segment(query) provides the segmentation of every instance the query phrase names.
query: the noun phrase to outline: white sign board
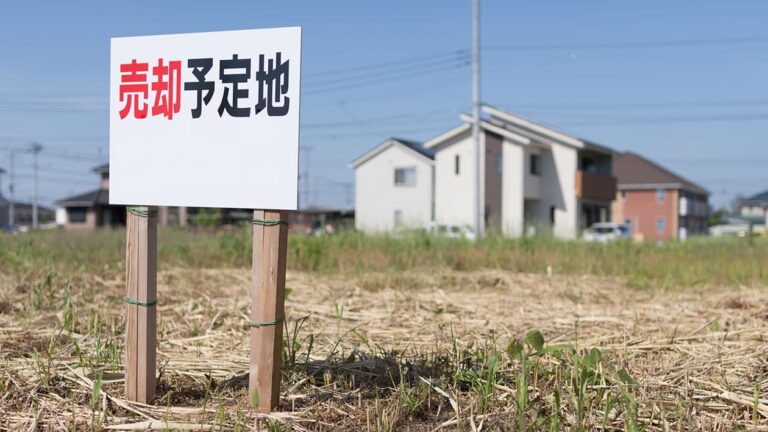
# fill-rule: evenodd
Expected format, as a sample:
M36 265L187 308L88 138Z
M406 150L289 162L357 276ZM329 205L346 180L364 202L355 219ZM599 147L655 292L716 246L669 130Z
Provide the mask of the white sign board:
M116 38L111 39L110 84L110 204L242 208L296 210L297 206L301 48L301 28L287 28Z

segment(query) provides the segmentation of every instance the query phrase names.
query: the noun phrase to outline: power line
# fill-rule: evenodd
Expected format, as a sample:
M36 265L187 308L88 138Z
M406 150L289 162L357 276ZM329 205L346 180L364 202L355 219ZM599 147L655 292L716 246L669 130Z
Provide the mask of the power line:
M50 164L38 166L42 172L47 173L62 174L76 176L81 178L86 177L91 178L95 178L93 173L90 169L82 170L72 170L62 169L61 167L53 166ZM32 166L22 166L20 168L32 169Z
M456 110L446 109L435 110L419 114L415 113L399 114L379 117L367 118L362 118L355 121L315 123L305 123L301 125L302 128L313 129L333 128L351 126L359 126L360 122L373 123L389 123L393 122L400 123L420 122L437 120L444 120L440 118L433 118L430 120L429 117L433 117L438 114L447 114L456 115L460 112Z
M39 172L45 176L53 176L58 179L62 179L71 180L79 182L90 181L88 182L93 183L97 181L92 175L88 177L84 176L72 175L64 173L60 173L53 171L46 170L42 170ZM23 171L19 170L16 172L22 175L30 177L34 176L34 171Z
M561 110L581 110L585 109L606 110L625 109L648 108L686 108L709 107L750 106L759 106L768 105L768 99L732 99L728 100L690 101L629 102L613 103L579 103L575 104L565 103L540 104L542 103L522 104L518 103L512 104L497 104L500 106L512 109L532 109Z
M64 151L47 151L42 155L47 158L57 158L61 159L70 160L89 161L93 163L104 163L104 157L100 156L92 156L79 153L75 153Z
M415 57L411 57L402 59L359 66L350 67L314 73L311 75L316 77L323 76L344 74L350 72L363 71L373 69L380 69L395 65L401 65L405 63L416 63L428 60L438 59L448 57L457 57L466 55L470 52L464 48L456 50Z
M768 113L759 113L757 114L712 115L710 116L682 116L634 118L599 120L578 120L563 122L563 124L573 125L596 126L628 125L639 124L670 123L709 122L746 121L764 120L768 119Z
M76 179L64 177L56 176L39 176L39 180L42 180L48 182L55 182L59 183L63 182L72 183L76 183L84 185L87 184L95 184L95 181L90 181L83 179ZM34 174L26 174L17 176L19 178L30 180L34 180Z
M483 50L492 51L536 51L559 50L586 49L628 49L651 48L668 48L702 46L723 45L764 43L768 42L768 36L740 36L736 37L695 39L661 40L653 41L606 42L590 43L565 43L551 44L509 45L489 46L483 47Z
M307 140L319 140L324 139L335 140L340 138L353 137L370 136L383 135L377 132L367 131L369 132L349 133L344 133L308 136L303 136L302 139ZM397 129L390 135L396 136L399 134L412 133L429 132L433 133L441 131L435 127L420 127L422 128L401 129Z
M666 162L678 164L701 165L711 165L720 166L724 165L745 166L755 166L768 165L768 159L752 159L746 158L742 159L712 158L673 158L669 159L661 159Z
M306 94L316 94L340 90L344 90L377 84L404 80L425 75L455 70L465 67L469 65L469 61L463 61L451 67L440 66L440 67L427 68L412 72L396 74L392 74L381 78L365 81L355 82L347 84L344 83L316 89L311 88L301 93Z
M315 82L310 78L305 79L304 88L320 87L334 84L338 84L342 83L346 84L362 80L367 80L378 77L387 76L394 74L403 74L412 71L419 71L428 68L434 68L438 66L449 66L469 61L469 56L461 56L463 57L450 58L426 63L411 65L402 65L399 67L373 71L362 74L355 74L348 76L342 74L331 79L326 79Z

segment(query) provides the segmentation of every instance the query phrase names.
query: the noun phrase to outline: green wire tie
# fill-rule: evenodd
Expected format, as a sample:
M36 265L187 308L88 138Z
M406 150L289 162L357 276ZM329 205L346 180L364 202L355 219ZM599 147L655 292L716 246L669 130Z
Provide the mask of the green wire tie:
M157 210L144 210L138 207L128 206L127 205L126 210L129 212L137 216L142 217L149 218L157 216Z
M156 301L148 302L142 302L127 296L124 299L126 303L127 303L143 307L150 307L155 306L157 302Z
M267 226L271 226L284 225L288 226L289 224L287 221L283 220L272 220L255 218L251 220L253 225Z
M276 325L280 323L284 319L280 318L272 321L262 322L251 322L250 325L251 328L257 328Z

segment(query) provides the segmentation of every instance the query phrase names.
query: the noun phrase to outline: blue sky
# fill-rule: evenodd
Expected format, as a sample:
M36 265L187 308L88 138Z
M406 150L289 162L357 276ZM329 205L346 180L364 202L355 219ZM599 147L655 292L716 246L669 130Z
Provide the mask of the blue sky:
M0 10L0 168L8 167L8 149L32 141L42 142L40 195L45 203L97 187L97 179L88 169L108 157L108 71L109 37L302 25L303 29L302 147L308 148L309 185L306 197L312 205L352 206L352 173L346 166L350 160L391 136L424 140L458 124L457 114L470 110L470 70L463 58L471 43L470 0L453 0L366 2L359 1L205 1L65 2L5 3ZM710 189L715 206L727 205L737 194L748 195L768 188L768 87L768 2L683 1L677 2L556 1L534 2L482 0L482 101L546 123L619 150L631 150L647 156ZM31 156L21 153L17 158L17 196L24 201L32 197ZM7 196L8 178L3 176L2 193Z

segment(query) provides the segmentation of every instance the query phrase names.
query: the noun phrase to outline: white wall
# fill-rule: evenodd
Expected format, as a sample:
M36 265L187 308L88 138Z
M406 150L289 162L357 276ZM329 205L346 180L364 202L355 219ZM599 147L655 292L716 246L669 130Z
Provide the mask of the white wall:
M475 168L473 142L470 133L465 133L444 143L436 149L435 162L435 214L437 222L443 224L465 225L474 226L474 210L475 206L474 195ZM456 176L454 163L456 154L460 156L460 173Z
M559 238L576 239L579 214L575 188L575 175L577 167L577 149L563 145L552 145L550 149L529 148L504 139L503 145L502 204L502 230L505 235L513 237L521 236L526 223L539 224L548 224L550 220L550 208L555 206L555 221L552 232ZM474 226L474 156L471 134L465 133L443 144L436 149L435 164L435 218L438 223ZM541 176L529 175L529 152L537 152L541 158ZM534 220L525 221L525 197L538 199L533 210ZM461 166L459 176L454 173L454 157L460 155Z
M536 154L541 158L542 151L542 150L530 147L526 149L524 157L524 190L526 199L539 199L541 196L541 176L532 175L530 169L530 160L531 154ZM541 159L540 160L541 165Z
M403 227L424 228L431 222L433 177L431 164L423 157L398 145L392 145L355 169L355 225L358 230L372 233L395 230L395 211L400 210L402 214ZM395 168L415 167L416 171L415 186L394 186Z
M754 205L754 206L747 205L743 205L740 209L740 214L745 217L754 216L761 216L766 215L765 209L761 206Z
M502 231L505 236L518 237L522 235L524 224L524 184L526 165L525 159L526 155L525 149L518 144L509 141L505 139L503 143L503 163L502 186Z
M55 221L57 225L63 225L67 224L68 220L66 209L60 207L55 209Z
M548 209L550 205L555 205L555 222L553 230L555 236L565 239L576 239L578 230L579 205L576 195L576 189L575 178L578 165L578 153L576 149L560 145L554 145L551 149L551 161L554 165L555 172L542 172L542 176L546 176L550 188L543 194L542 201L545 201L544 194L548 203L544 207Z
M538 178L540 194L539 199L531 202L530 215L532 219L526 220L527 224L546 226L550 225L551 219L550 211L554 206L554 225L552 225L552 231L555 236L564 239L575 239L577 235L579 205L576 198L575 177L577 166L577 150L570 147L554 144L549 150L541 151L541 174Z

